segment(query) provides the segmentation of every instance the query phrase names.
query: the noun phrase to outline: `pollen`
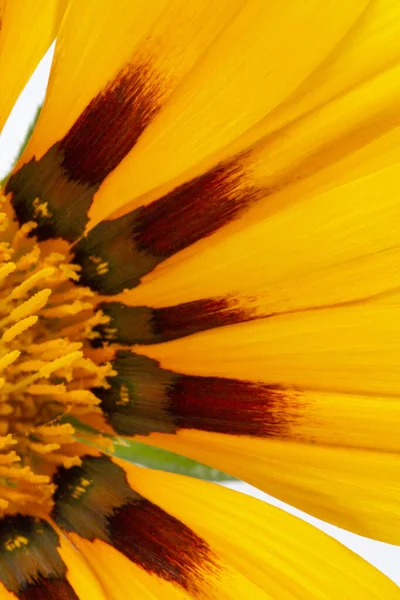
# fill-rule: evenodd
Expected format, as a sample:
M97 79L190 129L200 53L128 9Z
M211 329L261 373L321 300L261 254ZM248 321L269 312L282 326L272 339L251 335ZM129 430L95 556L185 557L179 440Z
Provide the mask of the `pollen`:
M99 400L90 388L108 387L107 380L113 373L110 363L96 355L89 342L99 334L94 330L97 325L107 323L107 319L96 307L93 291L79 285L79 267L69 262L68 252L49 250L49 245L35 243L34 235L36 223L30 222L17 229L5 213L0 213L0 365L0 515L20 511L36 513L50 510L55 489L52 478L59 465L67 468L81 464L80 454L82 446L76 437L75 428L64 417L100 414ZM6 550L13 551L23 547L28 542L24 537L18 536L6 541ZM48 211L46 203L35 199L35 214L45 216ZM75 492L78 496L84 493L91 481L83 479L78 485Z
M79 484L73 489L72 493L72 497L77 500L86 492L88 487L93 483L89 480L84 478L81 478Z
M33 202L33 206L35 215L37 217L41 216L44 217L50 217L50 213L48 209L48 203L46 202L42 202L41 203L40 198L36 198Z
M117 401L117 405L125 406L125 405L129 404L130 399L128 387L124 384L120 386L119 400Z
M10 539L5 542L5 547L7 551L13 551L22 547L27 546L29 545L29 541L26 537L22 536L17 536L15 537Z
M89 257L89 260L95 265L97 274L102 275L106 274L109 270L109 266L108 262L104 261L99 257L94 255L93 255Z

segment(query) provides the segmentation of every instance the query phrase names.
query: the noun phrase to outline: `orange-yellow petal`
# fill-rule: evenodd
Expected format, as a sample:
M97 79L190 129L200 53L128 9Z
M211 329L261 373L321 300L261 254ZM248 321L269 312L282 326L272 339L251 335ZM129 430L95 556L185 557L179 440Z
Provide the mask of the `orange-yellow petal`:
M23 0L3 0L0 4L0 83L1 87L0 102L0 132L19 94L41 59L55 38L57 34L68 0L40 0L36 2L27 2Z
M73 0L59 34L45 103L32 138L7 189L13 192L13 202L20 220L31 217L39 221L39 234L42 238L59 235L72 240L83 232L94 197L106 178L126 157L185 76L200 62L210 46L241 9L244 0L224 0L216 5L207 0L184 3L179 1L153 0L145 3L120 0L113 4L88 0L84 5L78 0ZM35 214L34 197L40 197L47 205L47 215Z
M164 371L152 378L154 391L144 409L145 415L152 415L150 404L156 407L155 415L165 414L173 418L160 421L169 428L156 428L152 422L146 432L159 432L141 440L186 455L243 479L279 498L325 520L367 536L394 543L400 543L400 448L398 442L398 430L400 421L399 356L399 301L301 312L273 317L215 329L162 344L137 348L141 353L160 361ZM116 413L125 410L123 405L110 407ZM137 387L130 391L133 402Z
M90 231L76 247L76 260L82 265L84 281L93 288L106 294L119 293L142 282L140 287L121 297L126 303L162 307L201 299L226 298L233 307L260 316L281 311L362 299L398 285L396 241L397 197L399 185L398 168L398 138L400 130L388 117L384 102L380 109L389 120L388 130L383 136L384 125L379 117L379 139L367 111L362 118L370 137L353 130L348 139L358 147L348 149L341 135L329 146L326 142L343 119L349 124L354 122L347 98L333 122L314 118L293 130L293 136L278 138L274 165L274 148L268 143L236 156L183 183L144 207L139 207L126 213L119 211ZM393 99L395 89L400 95L399 72L382 75L391 80L391 86L383 87L382 98ZM321 146L312 143L312 127L317 134L325 129L320 138ZM386 238L382 235L389 216L394 220ZM398 114L396 99L392 105L393 115ZM352 236L352 246L346 244L346 235ZM359 101L352 106L359 116ZM370 97L377 100L374 91Z
M67 579L79 600L107 600L107 595L98 578L90 567L84 557L80 554L76 550L65 535L59 532L60 538L60 543L58 551L67 569Z
M39 233L43 238L58 234L69 240L79 237L90 216L90 226L144 191L178 175L203 158L226 146L255 124L291 94L323 61L346 34L365 7L367 0L352 0L338 10L336 3L314 0L306 5L298 0L288 0L280 7L256 0L213 3L203 0L186 4L153 0L149 3L118 2L116 6L85 4L85 12L78 1L72 3L60 35L46 101L33 137L7 189L14 194L13 202L19 218L39 218ZM49 216L35 214L33 203L38 196L47 203ZM328 21L329 26L321 37L310 34ZM98 34L86 37L87 24ZM165 139L174 149L165 148ZM101 70L92 66L100 63Z
M204 238L163 263L143 279L142 284L135 289L121 295L120 299L131 305L146 305L153 308L172 307L190 302L209 302L210 308L214 299L225 305L225 313L236 311L236 322L250 318L350 304L380 297L398 290L400 282L397 266L399 257L400 209L397 199L400 192L400 173L398 164L323 192L302 197L288 206L282 206L264 218L247 227L235 231L232 226L230 233ZM123 264L116 277L135 280L140 265L131 266L129 272ZM103 249L104 254L112 258L113 248L111 243L107 249ZM106 282L111 272L97 278ZM196 314L196 303L191 313ZM204 329L208 325L204 317Z
M298 599L354 597L361 600L400 597L400 590L382 575L328 536L278 509L224 488L185 477L143 469L105 456L86 456L81 466L68 469L60 468L57 475L58 489L56 493L53 516L84 556L102 583L110 600L123 600L128 595L145 599L190 598L219 599Z
M243 176L243 185L258 190L257 203L244 220L245 224L256 221L283 202L296 201L302 194L336 185L395 162L397 154L399 118L397 108L399 94L396 38L400 25L398 5L392 0L381 0L368 5L334 50L287 100L270 112L266 108L266 116L232 142L224 145L218 150L192 161L191 154L182 150L182 166L177 161L177 153L187 145L194 146L192 152L198 152L197 136L203 136L204 126L185 136L184 144L175 142L175 128L180 126L176 117L173 124L164 123L167 135L159 128L157 142L147 151L152 125L124 164L135 198L121 209L121 214L161 197L182 185L209 171L222 162L239 165ZM107 181L104 192L111 186L121 205L129 199L122 186L128 189L121 168ZM181 221L190 217L184 207L180 207ZM156 119L155 124L169 113L166 109ZM145 165L152 171L149 178ZM168 144L175 144L173 153ZM140 195L141 186L147 193ZM208 112L212 112L213 98ZM97 199L100 204L102 189ZM163 175L166 170L172 175ZM105 213L111 211L105 206ZM173 155L174 161L168 159Z
M233 286L249 267L246 243L236 266L237 249L242 248L243 236L235 237L238 232L251 227L259 235L249 238L254 254L265 238L273 245L277 236L259 224L286 207L307 200L326 191L335 190L341 195L343 185L397 163L400 126L398 106L400 91L397 46L386 42L395 38L400 27L400 14L397 4L387 0L381 0L369 5L326 60L322 62L293 95L235 140L189 168L183 167L161 185L150 190L163 168L175 168L177 151L165 153L162 166L153 172L148 193L139 196L137 179L145 176L146 170L140 161L146 160L154 171L158 148L148 158L141 150L153 127L168 111L170 102L151 124L129 156L107 181L123 181L122 166L126 171L135 197L93 230L78 248L78 260L84 268L87 283L97 290L110 294L136 285L148 272L155 271L143 281L152 284L134 292L127 302L163 306L190 301L193 294L206 301L237 293L235 289L228 289L220 294L213 291L203 294L199 279L199 263L209 264L207 250L212 245L213 268L225 270L228 262ZM254 287L264 283L258 279L259 264L254 262L248 284L252 315L269 314L269 306L258 306L258 292ZM248 297L233 298L235 309L247 308L250 303ZM168 269L194 257L195 269L188 260L182 270ZM357 267L349 265L342 281L352 277ZM169 286L169 277L176 277L183 285ZM113 195L119 204L124 195L122 189ZM174 135L174 125L166 128L168 139ZM362 56L373 56L367 65L361 64ZM225 256L216 254L217 247L227 251ZM262 261L271 261L266 249ZM189 135L186 143L194 143L195 136ZM344 191L346 202L353 190ZM193 286L187 284L189 278L197 279ZM213 279L207 273L206 278L209 287ZM338 286L338 297L342 296L342 286ZM351 79L344 67L348 62ZM290 231L280 237L286 241ZM337 85L337 94L332 86L332 80ZM326 287L323 280L316 285ZM270 272L261 265L264 274ZM309 281L302 284L308 289Z
M111 320L103 330L104 339L125 343L154 343L176 339L167 343L135 348L139 352L160 362L164 371L159 372L156 365L127 365L102 403L111 423L121 435L151 434L141 440L184 454L248 481L282 499L339 526L386 541L400 543L400 461L398 439L400 416L398 374L400 366L398 276L397 262L400 216L397 199L400 190L398 167L391 167L289 206L215 245L205 238L194 256L177 257L162 265L126 296L139 306L103 305Z
M197 175L204 171L198 170L198 163L210 161L209 167L215 165L218 154L287 99L330 54L351 28L368 4L363 0L354 0L338 7L337 3L315 0L306 4L298 0L286 0L278 4L256 0L250 0L215 42L196 69L191 72L162 111L149 127L123 165L112 174L99 194L91 215L93 224L111 212L109 199L113 198L114 206L122 206L134 197L136 207L150 201L140 196L168 181L171 190L171 182L189 169L197 167Z
M184 455L236 476L291 504L334 524L366 536L399 544L400 518L400 446L398 436L400 421L400 394L368 389L375 375L370 365L358 376L354 344L329 337L329 324L318 321L314 330L312 319L303 319L304 329L293 317L287 324L286 338L279 335L279 318L229 327L187 337L178 341L140 348L141 354L162 355L161 366L156 361L129 351L118 351L112 363L117 376L109 379L109 388L98 391L101 408L109 426L120 436L134 437L138 441ZM168 352L176 346L180 348L181 362L193 360L190 369L168 369ZM343 365L342 372L354 373L353 388L344 385L337 367L340 360ZM305 381L305 376L322 376L325 371L332 381L320 386ZM373 354L365 350L367 335L361 336L361 328L356 334L362 354ZM214 333L223 339L231 334L227 347L218 346L212 338ZM199 345L204 340L203 352L192 354L196 339ZM232 332L244 329L244 337L233 339ZM252 346L258 346L259 354L247 356ZM347 326L343 326L337 332L340 337ZM376 381L384 380L384 376L377 373ZM250 374L242 375L246 365ZM269 325L272 336L266 338ZM354 320L355 314L344 317Z
M132 157L132 185L137 198L131 202L134 207L146 204L177 186L205 172L220 162L245 153L245 167L254 184L267 188L268 196L280 188L295 184L313 175L306 187L325 186L336 178L345 181L360 173L367 173L381 164L389 164L394 157L398 133L378 141L399 125L397 98L399 91L398 63L399 49L395 41L400 33L400 10L396 0L378 0L368 3L358 14L354 12L352 25L345 30L330 53L291 94L272 111L266 110L264 116L231 143L221 144L219 151L211 152L207 141L206 150L197 163L192 157L198 150L197 136L203 136L203 128L198 128L185 138L182 153L182 166L176 159L183 145L175 143L175 128L179 128L179 120L167 127L165 134L159 126L159 137L150 151L145 143L150 136L150 129L134 152L138 166L147 163L157 169L147 183L141 183L148 174L139 168L133 173L135 164ZM332 31L325 20L320 31L330 35ZM110 184L117 188L117 172ZM147 192L143 197L139 193L142 187ZM188 120L184 125L189 127L193 124ZM122 192L122 180L117 192ZM214 103L210 99L210 113ZM193 148L187 153L186 145ZM286 73L280 73L281 80ZM168 160L172 154L175 160ZM293 41L287 46L294 47Z

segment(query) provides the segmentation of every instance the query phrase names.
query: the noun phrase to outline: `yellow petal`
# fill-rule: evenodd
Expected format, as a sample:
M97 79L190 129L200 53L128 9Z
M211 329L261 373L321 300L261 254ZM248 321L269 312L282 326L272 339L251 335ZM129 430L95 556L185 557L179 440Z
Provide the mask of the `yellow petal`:
M86 559L104 587L110 600L122 600L128 596L150 599L187 599L191 598L218 599L305 599L353 597L361 600L400 597L400 590L381 574L328 536L285 512L251 498L215 485L184 477L140 468L126 462L102 456L85 456L81 466L68 469L60 468L56 476L58 489L55 495L54 517Z
M160 308L175 307L174 319L178 330L180 317L177 305L181 306L180 312L191 313L193 319L202 320L202 329L212 320L207 314L220 304L221 318L214 323L222 325L264 316L329 307L351 305L387 295L399 289L400 281L397 267L399 256L400 210L397 198L400 191L399 166L394 166L317 195L311 195L273 213L253 225L217 240L205 239L165 262L143 279L143 284L120 297L126 304ZM183 304L192 302L192 309L188 305L183 312ZM196 308L201 316L196 316Z
M143 396L134 409L124 404L123 388L109 406L111 423L126 435L157 432L141 440L184 454L240 477L294 505L345 528L386 541L400 543L400 506L398 429L400 416L398 374L400 365L399 350L398 249L400 223L398 167L392 167L321 194L307 198L212 246L206 239L191 258L177 255L126 296L138 307L126 307L111 302L106 337L125 343L151 343L175 338L214 328L210 331L165 344L137 350L161 362L162 368L192 376L190 391L180 383L180 405L165 392L171 384L170 372L159 380L155 371L139 391ZM130 429L129 413L143 429ZM261 402L250 403L251 396L261 396ZM221 327L247 321L239 326ZM132 401L139 393L133 389Z
M400 54L400 49L395 42L400 32L400 8L396 0L375 0L367 5L359 18L332 54L295 93L289 100L270 116L270 130L278 128L285 122L293 122L301 116L325 104L358 88L362 88L365 83L376 78L397 64Z
M153 0L147 4L122 1L113 7L89 1L82 12L81 3L76 0L71 5L59 37L46 102L33 137L20 163L20 168L9 183L8 190L14 193L13 201L18 217L39 220L40 236L60 235L70 240L80 236L88 218L88 210L93 223L142 192L181 172L242 134L287 97L323 60L346 33L365 7L366 0L353 0L338 11L336 3L314 0L306 5L299 0L286 0L285 7L277 7L259 0L220 2L217 9L206 0L183 4L179 1ZM47 216L35 213L34 202L38 196L47 204ZM329 27L322 37L309 34L328 20ZM160 135L173 145L174 162L168 160L172 153L161 144ZM163 169L172 166L176 173L164 174ZM88 27L97 32L88 39L86 33ZM142 183L133 178L139 172ZM94 64L101 64L101 69L92 68Z
M186 75L202 58L214 41L240 10L245 0L223 0L216 5L209 0L197 0L188 4L177 0L152 0L146 3L121 0L113 4L88 0L84 5L78 0L73 0L59 34L46 100L33 136L8 187L14 194L13 201L18 215L39 220L41 238L54 234L73 239L82 233L94 195L107 177L130 152L142 134ZM47 215L35 214L35 197L47 203Z
M186 286L185 268L194 278L198 272L198 259L194 270L190 262L183 268L182 286L170 286L167 278L176 276L169 267L195 256L199 258L207 247L220 245L228 237L230 271L237 282L236 265L233 260L232 246L241 247L242 240L231 237L238 231L255 225L285 207L397 163L400 128L398 105L400 98L400 72L396 58L397 46L386 44L386 39L393 39L400 28L400 12L396 4L383 0L367 8L329 58L321 64L296 93L234 142L180 173L162 185L124 205L90 233L87 242L79 248L79 259L87 276L86 282L96 289L109 294L136 285L146 273L156 269L146 282L161 277L162 282L133 293L133 297L144 304L167 303L165 294L159 288L166 288L166 296L172 295L171 304L190 301L191 297L179 299L181 288L186 296L195 290L201 298L201 286ZM133 185L146 171L143 165L136 169L133 159L141 161L140 145L150 134L152 124L124 164L126 169L130 164L129 181ZM356 67L361 60L360 46L365 54L380 57L355 75ZM248 305L247 298L234 300L237 308ZM345 67L348 61L353 78L351 86ZM216 269L226 267L223 259L213 263ZM153 186L161 169L157 168L151 179ZM253 301L252 313L263 314L258 308ZM119 190L113 197L120 199L124 197L123 190ZM109 181L116 179L122 171L118 168ZM159 267L156 266L178 252L178 255ZM353 277L350 266L344 279ZM151 156L152 162L159 149L158 144ZM331 80L337 83L337 93L332 89ZM171 164L166 155L162 166ZM134 184L134 194L138 193L140 186ZM249 256L243 253L242 266ZM168 112L167 107L154 122ZM175 169L177 152L173 151ZM167 126L168 136L174 134ZM93 258L97 261L95 265L89 264ZM196 138L189 136L190 143ZM255 286L251 280L248 287Z
M306 3L296 0L287 0L278 4L259 0L250 0L243 9L215 42L196 69L191 72L162 111L152 123L121 167L112 174L97 197L97 205L91 212L92 224L111 212L109 198L113 198L113 209L180 175L200 162L215 155L257 123L282 102L319 66L348 32L367 4L364 0L353 0L339 7L337 3L317 0ZM135 206L143 203L139 198Z
M37 2L26 2L22 0L2 0L0 8L1 29L0 34L0 75L1 86L0 103L0 132L21 91L42 57L55 38L67 4L67 0L41 0Z
M78 600L107 600L106 594L99 581L82 556L76 550L65 535L60 532L60 545L58 551L67 568L67 579L77 596Z
M148 431L178 433L170 436L155 433L142 441L182 453L239 477L295 506L344 528L388 542L400 543L400 459L398 439L400 416L400 393L398 373L400 366L399 341L400 337L399 300L393 303L378 303L288 314L220 328L162 344L137 348L141 353L159 361L168 374L169 393L148 398L160 415L160 403L154 399L167 400L163 413L175 415L174 427L155 428L152 422ZM177 378L171 385L171 370Z
M361 220L375 210L381 212L380 223L395 202L398 179L400 119L397 107L400 100L400 68L395 67L361 87L284 129L280 135L267 136L241 154L237 154L198 176L187 180L168 192L144 207L134 207L136 200L93 229L79 245L77 261L83 266L87 284L98 290L110 294L134 287L142 278L144 285L124 298L126 302L159 306L206 298L236 295L239 281L252 298L252 313L267 314L277 309L270 287L275 268L280 279L274 283L274 294L287 295L287 287L281 266L281 256L274 258L281 245L289 255L301 235L306 240L308 229L298 227L298 219L308 219L310 228L316 228L320 248L313 262L317 263L320 252L336 252L337 242L327 244L323 222L334 218L333 232L357 226L362 231ZM371 256L361 264L341 265L340 280L332 288L338 291L329 301L340 302L346 282L355 278L367 281L364 296L373 295L381 284L364 277L365 271L392 272L396 249L382 258L384 265L379 263L379 257ZM329 271L313 282L307 276L295 286L304 287L308 298L320 295L334 275L329 264ZM251 303L245 298L235 298L236 308L245 308ZM267 300L256 301L265 282ZM219 270L217 286L212 290L214 279L210 274ZM308 242L309 252L315 252L316 238ZM298 271L298 262L294 259L286 262ZM170 286L171 276L179 281L178 285ZM381 199L383 189L388 189L388 198ZM372 246L364 234L364 245ZM108 269L98 269L104 262ZM298 261L305 259L300 252ZM347 217L339 217L341 210Z
M128 475L129 482L134 480L138 491L170 513L176 516L204 535L234 568L246 572L247 576L254 581L258 574L271 578L277 582L276 591L267 584L267 590L271 598L297 598L328 597L338 598L352 595L351 589L354 584L354 597L361 598L375 593L373 583L369 579L364 591L360 580L363 576L357 567L354 571L349 562L355 558L340 545L334 548L332 539L322 535L318 531L299 520L292 521L288 514L280 510L276 512L271 506L257 502L240 494L227 494L225 488L175 475L142 469L139 475L136 471ZM331 579L330 566L339 567L341 572L339 586ZM342 576L346 573L356 577L351 583ZM182 504L176 502L177 493L182 500ZM243 556L245 552L251 557L249 561ZM303 569L311 568L307 576ZM277 573L281 567L283 578ZM223 511L215 509L224 506ZM324 564L318 564L321 558ZM345 552L349 561L344 558ZM376 592L379 598L379 587Z
M400 8L395 0L378 0L368 4L358 17L354 12L352 26L345 30L332 51L289 97L270 112L267 106L268 96L265 96L265 116L231 143L223 144L221 148L211 153L208 138L206 149L201 157L192 161L191 153L198 152L197 137L203 135L204 125L187 135L183 143L175 143L175 125L168 125L165 136L160 126L157 140L149 151L145 143L150 136L151 127L130 158L133 176L131 183L138 198L132 201L132 207L146 204L180 184L206 171L220 162L244 153L247 173L256 185L266 187L268 196L278 189L313 175L313 186L326 184L335 177L348 180L356 173L367 173L371 168L372 156L375 163L390 164L389 151L396 148L398 141L377 142L377 138L399 125L396 97L399 93L398 61L399 49L395 42L400 32ZM119 194L123 193L123 183L117 188L117 172L109 182ZM147 163L157 170L150 179L143 167ZM328 28L326 20L320 30L331 36L330 20ZM167 183L143 196L139 194L142 189L146 192L162 182ZM177 154L183 146L182 166L177 161ZM341 164L325 173L319 173L336 162ZM173 162L168 160L174 142ZM234 114L235 127L240 114ZM188 153L185 146L196 146ZM208 117L205 127L212 127ZM366 147L357 157L351 156ZM235 73L232 86L239 76ZM192 126L190 121L185 123L185 127ZM287 46L295 47L292 40ZM210 113L214 102L210 101ZM172 174L162 176L165 171ZM168 112L164 111L159 120Z

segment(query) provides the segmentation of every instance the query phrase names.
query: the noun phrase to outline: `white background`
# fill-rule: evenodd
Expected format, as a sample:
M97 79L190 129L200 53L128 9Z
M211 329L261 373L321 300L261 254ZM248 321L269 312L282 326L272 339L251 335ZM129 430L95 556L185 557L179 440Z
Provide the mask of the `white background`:
M27 130L36 112L37 107L42 104L52 57L51 50L44 58L21 95L0 137L0 180L9 172L15 157L24 139ZM229 484L227 486L256 497L280 507L318 527L328 533L372 563L400 585L400 547L392 546L360 537L318 520L275 499L246 484L238 482Z

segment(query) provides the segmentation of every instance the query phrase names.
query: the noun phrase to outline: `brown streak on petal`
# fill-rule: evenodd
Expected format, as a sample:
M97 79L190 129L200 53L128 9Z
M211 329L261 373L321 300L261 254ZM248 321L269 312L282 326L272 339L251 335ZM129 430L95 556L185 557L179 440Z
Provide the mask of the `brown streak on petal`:
M176 424L177 428L194 429L233 435L245 435L261 437L283 437L287 433L296 410L295 394L288 392L276 385L265 385L239 380L215 377L187 376L182 374L168 391L169 407L168 411Z
M163 341L171 340L202 331L243 322L256 318L256 316L249 310L235 306L234 302L227 298L211 298L207 299L202 299L173 306L155 309L153 319L153 328L157 336L161 337Z
M210 329L216 328L252 320L257 318L257 314L249 308L245 308L237 304L234 299L222 298L208 298L166 307L153 309L145 306L127 306L121 303L103 303L99 307L110 319L109 323L96 329L104 340L126 344L153 344L172 340Z
M246 184L243 168L243 157L219 165L207 172L176 188L158 200L145 207L138 221L135 231L135 240L139 249L155 256L169 257L199 240L210 235L234 219L253 202L258 198L259 190Z
M115 512L109 520L109 528L110 538L115 548L132 561L147 571L178 585L197 596L198 589L204 569L216 571L209 548L205 541L180 521L146 499L142 499L139 503L127 503Z
M146 499L129 486L124 470L107 457L83 456L81 465L69 469L59 467L55 479L57 490L54 496L54 509L51 515L62 528L92 541L99 539L113 546L130 560L147 571L176 584L196 594L202 585L201 574L208 569L216 569L211 551L203 540L183 523Z
M68 179L89 185L98 187L111 171L115 169L132 148L159 108L159 98L161 94L160 84L148 64L143 63L139 65L130 65L119 73L111 83L93 99L74 124L59 145L63 156L62 167Z
M69 583L66 579L52 579L44 580L40 579L36 582L29 585L21 592L19 594L18 598L21 600L80 600Z
M193 376L179 374L161 368L155 360L127 351L119 351L112 365L118 374L108 380L110 387L96 390L102 410L109 423L119 435L131 436L140 435L148 435L155 432L174 434L180 429L195 429L226 434L278 438L290 436L293 426L301 416L304 405L297 391L283 389L280 385L256 383L228 378Z
M87 236L81 239L75 247L75 261L83 267L82 283L105 294L115 294L136 286L143 276L152 271L160 262L205 237L210 235L239 216L250 204L256 201L265 192L247 183L247 174L244 166L246 162L244 154L228 162L222 163L204 174L178 187L152 203L120 217L102 222L90 231ZM99 270L98 264L106 265L105 269Z
M39 225L32 234L42 240L60 237L72 242L83 234L94 195L104 179L121 161L132 148L152 118L159 109L160 85L159 79L147 63L131 64L120 72L89 104L62 140L54 144L40 160L33 158L11 175L6 187L6 193L12 193L11 200L19 222L36 221Z

